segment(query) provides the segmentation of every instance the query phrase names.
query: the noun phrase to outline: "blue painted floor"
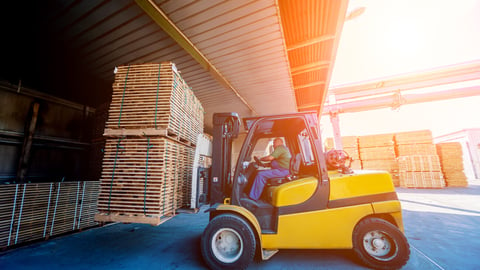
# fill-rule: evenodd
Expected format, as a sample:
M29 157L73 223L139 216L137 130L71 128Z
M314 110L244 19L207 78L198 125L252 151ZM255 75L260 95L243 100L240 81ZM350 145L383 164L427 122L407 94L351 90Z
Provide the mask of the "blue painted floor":
M157 227L137 224L115 224L53 239L0 253L0 269L48 269L52 270L77 269L93 270L100 269L205 269L200 252L200 237L208 221L208 215L204 213L196 214L181 214ZM467 188L451 188L436 190L397 189L404 211L404 220L407 237L411 245L411 257L404 269L480 269L480 181L476 180ZM255 261L249 269L367 269L356 263L351 251L347 250L282 250L269 261Z

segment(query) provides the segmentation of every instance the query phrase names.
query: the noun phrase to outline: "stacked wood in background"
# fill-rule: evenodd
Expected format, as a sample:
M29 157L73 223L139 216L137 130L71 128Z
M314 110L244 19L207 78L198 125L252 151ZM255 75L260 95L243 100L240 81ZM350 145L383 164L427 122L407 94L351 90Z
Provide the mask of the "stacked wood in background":
M53 236L93 226L97 224L93 219L96 211L96 202L99 190L99 181L92 181L88 182L72 182L0 185L0 248L36 240L43 239Z
M450 142L448 143L442 143L436 144L437 153L438 153L442 167L442 171L445 177L446 185L450 187L464 187L468 186L468 182L464 172L463 160L462 145L458 142Z
M400 173L400 186L410 188L443 188L445 184L439 161L438 156L434 155L411 155L409 156L401 156L398 158Z
M395 142L397 147L400 181L400 187L417 188L442 188L446 185L441 170L440 162L434 145L431 131L427 130L420 130L422 131L404 132L395 134Z
M393 181L396 186L398 183L398 165L396 161L393 134L380 134L376 135L360 136L358 140L359 142L360 157L362 161L362 168L365 169L380 170L384 170L390 173Z
M355 170L356 169L360 169L363 167L362 166L359 153L358 144L358 138L355 136L345 136L341 138L342 140L343 150L348 153L348 154L353 160L351 164L351 168ZM334 146L334 142L333 138L327 138L327 139L325 143L325 150L328 151L336 148Z
M190 201L194 147L198 134L203 134L203 108L191 90L177 72L173 63L132 65L119 67L115 77L112 100L104 135L107 137L102 169L101 188L98 204L99 213L95 216L95 220L107 222L111 221L145 223L157 225L172 217L179 208L189 207Z
M355 151L359 152L359 161L361 161L362 169L387 170L391 175L395 186L414 188L442 188L446 186L453 186L464 187L468 185L467 179L464 173L462 150L460 143L443 143L434 145L431 131L427 130L416 131L390 134L385 134L355 137L351 136L342 137L342 142L344 146L344 150L351 155L355 157ZM327 138L325 142L325 147L326 151L334 148L333 138Z

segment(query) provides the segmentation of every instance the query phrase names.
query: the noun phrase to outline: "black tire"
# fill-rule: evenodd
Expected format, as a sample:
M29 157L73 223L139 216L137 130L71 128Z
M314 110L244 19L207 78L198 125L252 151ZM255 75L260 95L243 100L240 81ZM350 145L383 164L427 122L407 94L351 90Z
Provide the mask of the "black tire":
M201 240L201 250L203 258L207 265L212 269L245 269L252 261L255 255L256 243L255 236L249 224L243 219L235 215L229 214L221 214L210 221L203 234Z
M410 253L410 248L407 240L403 233L395 226L385 220L377 218L369 218L360 222L356 227L353 234L353 249L359 260L370 268L379 269L399 269L406 264L409 259Z

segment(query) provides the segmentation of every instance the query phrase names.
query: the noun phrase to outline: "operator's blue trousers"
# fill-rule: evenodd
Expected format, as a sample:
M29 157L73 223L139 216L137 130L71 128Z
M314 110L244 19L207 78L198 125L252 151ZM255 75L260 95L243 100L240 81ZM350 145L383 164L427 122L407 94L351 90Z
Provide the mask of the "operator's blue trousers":
M264 188L267 179L281 177L285 177L289 175L289 170L279 166L278 164L275 160L270 163L272 164L271 165L272 169L266 170L262 170L258 172L253 184L249 195L251 199L256 200L258 200L260 197Z

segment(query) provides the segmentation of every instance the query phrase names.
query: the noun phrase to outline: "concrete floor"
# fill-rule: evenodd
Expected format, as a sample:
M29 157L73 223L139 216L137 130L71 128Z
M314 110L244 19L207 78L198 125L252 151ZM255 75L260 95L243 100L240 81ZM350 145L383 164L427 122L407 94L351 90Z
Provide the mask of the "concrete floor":
M181 214L158 227L136 224L115 224L53 239L0 253L0 269L87 269L91 270L102 269L204 269L199 246L200 237L208 221L208 215L204 213L196 214ZM411 246L411 257L404 269L480 269L480 180L476 180L467 188L449 188L441 190L396 189L404 207L404 220L407 237ZM282 250L269 261L255 261L249 269L367 269L356 263L351 250Z

